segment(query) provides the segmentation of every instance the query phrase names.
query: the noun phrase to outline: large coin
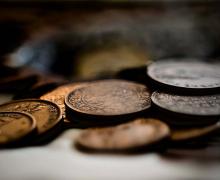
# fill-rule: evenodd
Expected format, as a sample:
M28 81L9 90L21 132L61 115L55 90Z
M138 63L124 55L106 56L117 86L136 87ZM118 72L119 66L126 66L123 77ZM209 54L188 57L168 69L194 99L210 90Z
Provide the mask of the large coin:
M82 87L74 90L66 97L65 102L68 107L74 111L78 112L92 115L111 116L118 115L122 115L144 111L150 107L150 93L146 86L139 84L131 82L120 80L102 80L104 81L99 81L91 83L87 86Z
M22 100L12 101L8 103L4 104L0 106L0 111L11 111L22 112L26 112L32 115L35 119L36 120L38 133L41 134L49 130L59 123L60 122L62 117L60 108L55 104L51 102L45 100L33 99L24 99L26 100Z
M164 123L158 120L154 119L149 119L139 118L134 121L124 124L119 125L114 127L110 127L84 130L79 136L77 140L77 144L85 148L97 150L121 150L132 149L142 147L153 144L169 136L170 132L169 127Z
M17 141L31 133L36 127L36 122L34 118L28 114L24 113L16 112L0 112L0 145L4 145L9 144L13 142Z
M200 118L201 122L196 117L209 119L210 118L218 118L220 115L220 94L213 95L197 96L188 96L167 94L167 93L154 92L151 97L152 103L158 107L171 113L173 113L187 116L191 116L195 118L196 119L190 119L191 123L198 123L198 124L203 121ZM181 121L179 120L177 119L177 121Z
M185 89L182 92L189 90L191 91L195 90L195 92L204 91L208 92L211 90L215 90L220 89L220 63L216 63L214 64L193 60L195 59L182 59L178 61L176 60L168 60L170 59L162 61L155 62L148 66L147 71L148 76L157 84L160 85L160 89L161 88L165 87L170 89L171 91L173 87L176 90Z

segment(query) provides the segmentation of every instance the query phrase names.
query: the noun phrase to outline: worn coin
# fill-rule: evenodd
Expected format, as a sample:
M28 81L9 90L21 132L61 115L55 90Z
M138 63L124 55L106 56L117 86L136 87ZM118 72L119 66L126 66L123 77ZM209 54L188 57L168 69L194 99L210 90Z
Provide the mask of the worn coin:
M19 140L23 138L32 132L33 132L36 127L36 122L34 118L30 115L25 113L17 112L0 112L0 145L4 145L12 143Z
M164 123L156 119L151 119L139 118L134 121L119 125L111 127L92 129L83 130L76 141L76 145L77 144L85 148L97 150L121 150L132 149L142 147L153 144L169 136L170 132L169 127Z
M65 102L68 107L74 111L91 115L111 116L118 115L122 115L139 112L143 111L149 108L151 104L150 93L146 86L132 82L120 80L105 80L101 81L90 83L86 86L78 88L73 91L66 97Z
M147 69L147 73L148 75L155 83L160 85L160 89L164 87L169 88L169 92L173 88L175 88L175 91L180 90L185 89L182 92L189 90L192 92L193 90L197 93L201 92L199 91L204 91L208 92L211 90L215 90L220 89L220 63L213 63L215 64L205 62L197 61L193 59L185 59L175 60L167 59L169 60L159 61L155 62L149 65Z
M0 105L0 111L11 111L22 112L26 112L32 115L36 120L38 133L41 134L49 130L59 123L60 122L62 117L60 108L55 104L49 101L36 99L26 99L22 100L12 101L2 105Z

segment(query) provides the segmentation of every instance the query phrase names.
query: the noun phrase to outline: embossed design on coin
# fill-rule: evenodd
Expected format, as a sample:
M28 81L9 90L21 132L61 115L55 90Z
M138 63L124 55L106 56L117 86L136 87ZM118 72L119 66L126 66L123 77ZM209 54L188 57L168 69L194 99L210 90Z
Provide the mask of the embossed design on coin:
M34 130L36 126L36 122L33 118L33 117L29 115L24 113L14 112L0 112L0 145L7 144L18 140L22 138L30 133Z
M197 96L187 96L173 95L165 93L154 92L151 97L153 103L158 106L162 108L173 112L185 114L189 115L206 116L220 116L220 94L215 95Z
M155 62L148 66L147 71L148 76L153 80L159 83L166 85L177 87L188 88L193 89L197 89L220 88L220 63L213 64L209 63L201 62L190 59L182 59L181 61L173 60L167 60Z
M143 85L131 82L119 80L102 80L104 81L99 81L91 83L87 86L77 89L71 92L66 98L66 103L69 107L75 111L95 115L119 115L124 114L133 113L145 110L150 107L150 93L148 89Z
M59 122L60 122L62 117L60 108L55 104L51 102L43 100L35 99L24 99L26 100L22 100L12 101L8 103L1 105L0 106L0 111L9 111L26 112L32 115L35 119L36 120L38 133L41 134L45 132L53 127Z
M152 144L161 140L169 136L170 130L168 126L164 123L156 119L151 119L139 118L134 121L124 124L112 127L103 128L89 129L83 131L79 136L76 143L86 148L100 150L123 150L136 148L146 146Z
M63 85L57 88L52 91L45 94L40 97L40 99L45 100L51 101L52 102L58 105L61 109L63 118L65 118L65 111L66 111L64 102L65 100L65 96L75 89L85 85L88 83L73 83L69 84Z

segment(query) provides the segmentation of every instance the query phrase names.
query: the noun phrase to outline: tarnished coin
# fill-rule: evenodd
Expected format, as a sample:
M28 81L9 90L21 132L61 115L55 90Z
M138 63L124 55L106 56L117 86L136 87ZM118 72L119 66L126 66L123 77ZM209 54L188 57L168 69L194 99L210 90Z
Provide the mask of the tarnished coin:
M45 100L33 99L26 99L22 100L12 101L2 105L0 105L0 109L1 113L3 111L26 112L32 115L35 119L36 120L38 133L41 134L49 130L59 123L60 122L62 117L60 108L55 104L51 102Z
M220 129L220 121L218 121L218 122L208 126L202 127L191 128L185 129L171 129L171 133L170 138L172 141L180 141L193 139L197 138L202 137L216 131Z
M197 93L200 91L204 91L208 92L211 90L215 90L220 89L220 63L213 63L215 64L193 60L195 59L185 59L175 60L167 59L169 60L159 61L155 62L149 65L147 69L147 73L148 75L155 83L160 85L160 88L166 87L170 90L173 90L170 88L175 88L175 91L179 89L184 89L184 91L183 92L188 90L193 91L193 90Z
M66 97L65 102L68 107L74 111L81 113L92 115L108 116L121 115L132 113L140 112L145 110L149 108L151 103L150 98L150 93L146 86L132 82L120 80L105 80L101 81L90 83L86 86L76 89L73 91Z
M0 145L4 145L12 143L19 140L23 138L32 132L36 127L36 122L34 118L30 115L25 113L15 112L0 112Z
M97 150L122 150L133 149L153 144L169 136L170 130L168 126L164 123L156 119L151 119L139 118L134 121L116 126L103 128L91 129L84 130L79 136L76 143L81 146L85 148Z
M216 117L217 119L220 115L220 94L211 95L199 96L191 96L175 95L159 92L154 92L151 97L152 103L158 107L171 113L179 114L182 115L195 117L196 118L189 121L194 124L199 124L203 121L200 118L201 122L197 117L202 117L207 119ZM180 121L180 119L176 119L176 121Z
M70 83L72 84L68 84L60 86L53 90L41 96L40 99L45 100L47 100L57 104L61 109L63 118L65 118L65 103L64 105L65 96L75 89L85 85L88 83Z

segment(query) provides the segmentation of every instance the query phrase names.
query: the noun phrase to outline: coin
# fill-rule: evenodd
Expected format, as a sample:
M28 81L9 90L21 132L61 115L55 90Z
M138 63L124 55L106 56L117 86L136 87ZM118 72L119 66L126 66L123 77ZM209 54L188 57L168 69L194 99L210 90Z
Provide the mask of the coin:
M88 83L71 83L69 84L68 84L60 86L53 90L41 96L40 99L45 100L51 101L52 102L58 105L61 109L63 118L66 118L65 111L66 111L64 102L65 98L65 96L75 89L87 84Z
M143 111L149 108L151 103L150 98L150 93L146 86L132 82L120 80L105 80L101 81L90 83L86 86L76 89L67 95L65 101L66 105L72 110L76 112L92 115L109 116L120 115L124 115Z
M26 112L32 115L36 120L38 133L41 134L51 129L60 122L62 117L60 108L55 104L51 102L45 100L33 99L26 99L22 100L12 101L2 105L0 105L0 111L11 111L22 112Z
M220 63L213 63L215 64L205 62L197 61L194 59L183 59L177 60L167 59L169 60L159 61L155 62L149 65L147 69L147 73L153 82L157 84L159 88L169 88L169 91L171 91L173 87L175 91L182 90L182 92L189 91L198 93L201 91L211 92L209 91L214 90L220 89Z
M188 140L196 138L202 137L216 131L216 130L220 129L220 121L218 121L218 122L208 126L202 127L193 128L183 129L171 129L171 133L170 138L172 141L179 141Z
M161 109L170 112L168 113L173 113L185 116L191 116L196 119L190 119L190 122L193 123L198 124L206 122L202 120L202 117L207 119L208 121L207 122L213 118L218 118L220 115L220 94L211 95L199 96L194 96L176 95L159 92L154 92L151 97L152 103L157 107L161 108ZM180 119L176 119L177 122L180 122ZM185 122L187 122L187 119L185 119ZM195 117L199 117L199 119L197 118Z
M97 150L124 150L137 148L146 146L157 142L169 136L170 130L168 126L164 123L156 119L151 119L139 118L134 121L112 127L89 129L82 131L77 140L76 139L76 144L77 144L85 148Z
M34 118L30 115L25 113L15 112L0 112L0 145L4 145L12 143L17 141L23 138L32 132L36 127L36 122Z

